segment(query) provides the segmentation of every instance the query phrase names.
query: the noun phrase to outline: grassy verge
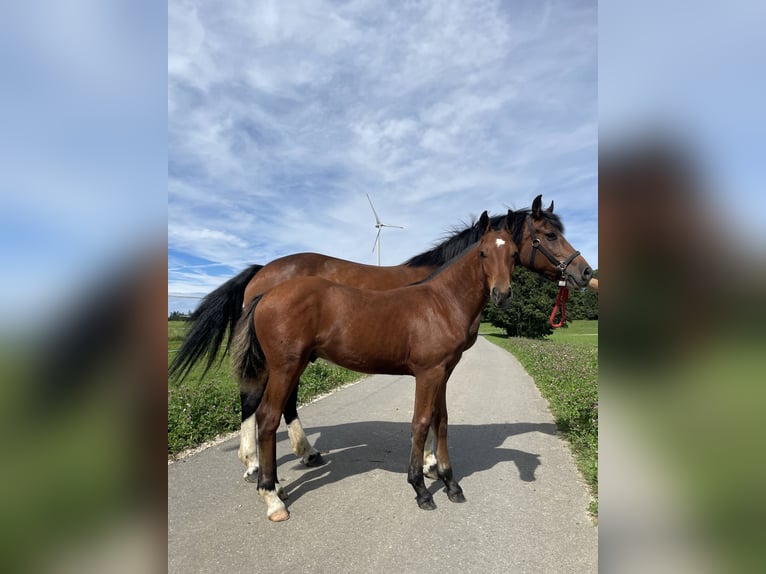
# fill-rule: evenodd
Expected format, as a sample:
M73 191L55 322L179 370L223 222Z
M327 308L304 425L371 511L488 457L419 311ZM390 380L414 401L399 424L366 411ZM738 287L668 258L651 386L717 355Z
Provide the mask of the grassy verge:
M237 383L231 373L230 357L226 355L202 378L203 365L197 365L182 383L168 382L168 454L170 458L186 449L195 447L222 434L238 430L241 422L239 391ZM317 396L328 392L341 385L359 378L359 374L319 360L308 367L302 376L299 391L299 404L305 404ZM168 361L172 360L175 349L179 348L188 324L177 321L168 321Z
M535 340L520 338L508 338L503 331L488 324L483 324L480 332L489 340L514 354L535 381L543 396L547 400L556 423L571 445L577 464L592 492L594 500L589 509L595 517L598 513L598 321L574 321L569 328L556 330L548 340Z

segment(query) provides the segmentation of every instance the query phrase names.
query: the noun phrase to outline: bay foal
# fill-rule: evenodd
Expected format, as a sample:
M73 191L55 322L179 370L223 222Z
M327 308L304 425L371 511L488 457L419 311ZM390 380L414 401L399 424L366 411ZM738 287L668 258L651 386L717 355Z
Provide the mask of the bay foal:
M493 232L486 210L479 219L480 241L426 279L414 285L383 291L364 290L335 283L319 277L297 277L280 284L253 300L238 327L233 346L233 365L240 382L241 391L254 398L258 448L257 490L267 503L267 517L273 521L284 521L290 517L281 496L276 474L276 432L287 401L297 388L300 376L312 358L319 357L358 372L413 375L416 383L408 482L414 487L419 508L435 509L432 496L424 484L423 461L426 436L431 425L436 429L437 445L436 453L438 477L445 483L449 500L456 502L465 501L462 489L454 478L447 449L447 427L446 382L473 336L472 329L488 299L500 305L511 296L511 275L518 252L509 227L513 215L510 210L501 229Z

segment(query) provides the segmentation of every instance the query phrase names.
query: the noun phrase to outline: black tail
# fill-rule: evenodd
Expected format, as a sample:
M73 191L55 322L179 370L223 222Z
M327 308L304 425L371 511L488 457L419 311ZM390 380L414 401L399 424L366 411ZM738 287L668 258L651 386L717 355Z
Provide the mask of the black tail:
M257 336L253 319L254 310L264 295L258 295L251 303L234 338L232 350L232 370L239 380L254 379L261 375L265 364L263 351Z
M229 350L235 326L242 314L245 288L259 270L264 267L261 265L254 264L207 295L191 316L192 325L169 368L169 378L181 380L186 377L193 366L207 354L207 363L203 375L209 370L215 361L227 331L228 336L224 353Z

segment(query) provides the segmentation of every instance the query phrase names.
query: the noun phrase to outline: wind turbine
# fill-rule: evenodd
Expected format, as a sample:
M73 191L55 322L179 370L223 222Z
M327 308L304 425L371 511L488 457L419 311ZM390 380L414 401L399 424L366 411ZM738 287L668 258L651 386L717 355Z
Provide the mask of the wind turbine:
M381 231L383 227L390 227L394 228L405 229L401 226L385 224L381 222L379 217L376 211L368 194L366 194L376 220L375 226L378 230L373 248L373 251L377 251L377 265L380 266L380 239Z

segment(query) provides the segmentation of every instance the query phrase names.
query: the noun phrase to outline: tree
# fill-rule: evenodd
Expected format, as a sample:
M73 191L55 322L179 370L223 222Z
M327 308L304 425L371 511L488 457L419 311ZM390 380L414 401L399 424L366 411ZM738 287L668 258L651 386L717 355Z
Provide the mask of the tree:
M485 319L495 326L503 328L508 336L518 336L539 339L551 334L553 330L549 323L550 314L553 308L558 290L557 284L523 267L517 266L514 271L512 279L513 296L506 306L500 308L490 303L486 306L483 314Z
M599 316L598 303L598 293L588 289L583 291L570 289L569 298L567 304L567 319L578 320L598 320ZM598 278L598 269L594 273L594 277Z
M523 267L516 267L512 279L513 297L506 307L500 308L488 303L483 312L483 320L488 321L495 326L503 328L508 336L517 336L540 339L552 334L553 329L548 322L559 290L557 284ZM598 293L588 290L570 290L567 303L567 315L564 329L570 320L598 320ZM598 278L598 269L593 275ZM557 313L556 320L561 316Z
M178 311L173 311L169 314L168 319L170 321L189 321L191 314L191 310L184 314Z

